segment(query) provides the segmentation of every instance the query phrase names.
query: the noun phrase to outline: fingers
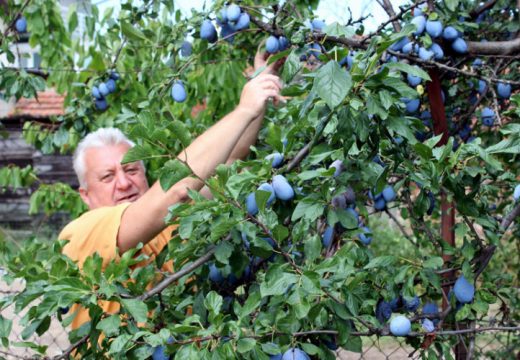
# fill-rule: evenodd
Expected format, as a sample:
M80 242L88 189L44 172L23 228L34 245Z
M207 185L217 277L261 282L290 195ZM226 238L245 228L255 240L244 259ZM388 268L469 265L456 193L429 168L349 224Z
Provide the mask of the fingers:
M251 81L260 84L268 83L272 83L276 85L278 89L282 89L283 85L281 80L278 76L271 74L267 74L263 73Z

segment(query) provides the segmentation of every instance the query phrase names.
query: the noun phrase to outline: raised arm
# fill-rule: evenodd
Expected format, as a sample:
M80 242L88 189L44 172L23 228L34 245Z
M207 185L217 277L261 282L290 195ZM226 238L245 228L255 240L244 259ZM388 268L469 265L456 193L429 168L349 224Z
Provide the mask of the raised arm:
M268 98L280 99L281 82L277 76L270 74L262 74L246 84L242 91L239 105L233 111L211 127L198 137L181 153L177 157L188 164L194 174L204 180L210 177L218 165L226 162L237 144L250 124L263 115ZM201 181L192 177L186 177L175 184L165 192L157 182L140 198L127 208L122 217L117 241L120 254L134 247L140 242L148 242L165 227L164 218L166 216L168 207L176 203L188 201L188 189L199 191L203 185Z

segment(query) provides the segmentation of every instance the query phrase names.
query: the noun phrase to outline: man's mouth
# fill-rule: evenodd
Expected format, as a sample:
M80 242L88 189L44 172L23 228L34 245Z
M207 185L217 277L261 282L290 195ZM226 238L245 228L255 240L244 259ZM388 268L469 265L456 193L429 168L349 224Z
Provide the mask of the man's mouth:
M117 203L128 202L132 202L138 199L138 194L132 194L127 196L119 198L117 201Z

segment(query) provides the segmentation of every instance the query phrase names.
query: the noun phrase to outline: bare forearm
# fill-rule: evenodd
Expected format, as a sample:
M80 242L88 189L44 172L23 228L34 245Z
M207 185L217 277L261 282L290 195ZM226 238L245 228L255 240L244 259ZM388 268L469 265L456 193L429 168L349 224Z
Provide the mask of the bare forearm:
M230 157L234 156L233 152L240 153L244 152L243 147L246 146L248 150L250 145L244 144L244 135L249 139L255 136L245 132L257 132L261 123L256 126L257 118L252 117L250 112L240 108L237 108L201 135L189 146L177 156L181 161L186 162L195 175L203 179L207 179L214 171L217 165L227 162ZM237 145L242 142L242 145Z
M254 119L249 125L233 149L231 153L226 162L228 165L239 159L243 160L248 156L250 151L250 147L257 141L259 131L262 125L263 120L265 111L263 111L261 115Z

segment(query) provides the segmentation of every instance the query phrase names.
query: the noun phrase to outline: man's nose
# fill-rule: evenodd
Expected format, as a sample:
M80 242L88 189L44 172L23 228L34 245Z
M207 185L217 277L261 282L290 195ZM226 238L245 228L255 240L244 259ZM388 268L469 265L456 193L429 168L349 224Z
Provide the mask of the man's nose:
M127 175L124 171L121 171L117 173L116 178L116 185L118 189L125 189L131 186L131 182Z

